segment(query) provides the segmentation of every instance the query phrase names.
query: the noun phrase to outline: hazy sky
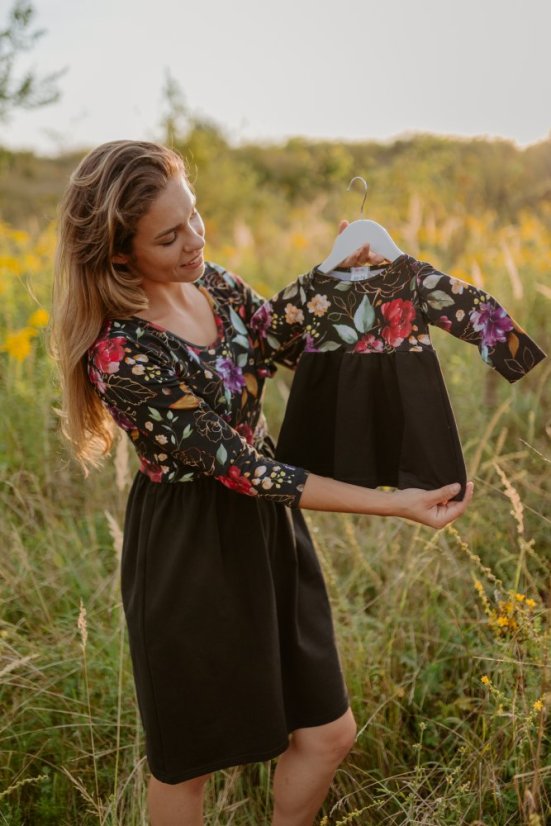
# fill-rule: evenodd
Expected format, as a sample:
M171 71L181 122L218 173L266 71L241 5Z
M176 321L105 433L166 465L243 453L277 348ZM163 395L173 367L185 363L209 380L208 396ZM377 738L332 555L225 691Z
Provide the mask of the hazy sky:
M292 135L352 139L384 139L415 130L444 134L504 136L526 145L551 134L551 0L340 0L336 4L323 0L195 0L34 0L36 26L47 30L31 52L18 65L20 71L34 64L42 73L68 67L60 82L62 102L33 112L18 112L0 127L0 144L49 152L121 138L159 138L164 77L167 68L179 82L190 110L223 126L230 140L279 140ZM13 0L2 0L1 25Z

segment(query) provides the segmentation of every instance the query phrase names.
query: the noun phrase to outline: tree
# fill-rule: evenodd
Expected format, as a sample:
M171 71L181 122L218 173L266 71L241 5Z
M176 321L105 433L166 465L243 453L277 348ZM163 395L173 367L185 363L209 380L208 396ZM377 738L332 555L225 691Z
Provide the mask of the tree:
M12 109L19 108L32 109L58 101L60 94L55 84L65 70L63 70L38 78L33 71L29 71L16 79L14 70L15 64L21 53L30 50L38 39L44 34L44 30L31 30L34 14L34 9L28 0L16 0L8 16L7 28L0 30L0 119L5 120Z

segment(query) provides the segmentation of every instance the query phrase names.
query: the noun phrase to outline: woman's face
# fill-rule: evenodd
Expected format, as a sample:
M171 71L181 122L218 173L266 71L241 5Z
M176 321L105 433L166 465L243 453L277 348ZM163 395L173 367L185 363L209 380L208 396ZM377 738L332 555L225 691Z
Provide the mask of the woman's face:
M142 276L143 281L153 281L159 283L194 281L203 274L204 266L203 251L205 244L205 230L203 222L195 207L195 198L188 185L184 175L177 175L170 179L165 188L152 203L149 209L138 222L133 240L131 255L114 255L113 262L128 264L133 271Z

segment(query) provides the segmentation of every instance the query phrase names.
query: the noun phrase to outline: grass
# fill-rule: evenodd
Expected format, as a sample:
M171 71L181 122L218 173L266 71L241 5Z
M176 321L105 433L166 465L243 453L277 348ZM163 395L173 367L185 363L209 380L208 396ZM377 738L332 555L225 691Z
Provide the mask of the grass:
M394 519L306 512L330 593L342 663L359 729L356 745L337 775L319 820L320 826L424 824L431 826L542 826L551 821L551 755L548 719L551 704L550 639L551 586L549 453L549 365L545 363L513 388L478 364L476 351L436 330L433 335L458 421L471 478L476 482L475 502L461 521L439 532ZM134 689L118 584L121 534L127 490L137 463L122 440L102 470L84 481L57 433L57 389L41 333L33 337L31 353L20 362L3 355L0 395L6 422L0 452L0 600L0 824L54 826L136 826L147 823L145 793L148 774ZM220 771L208 787L206 823L210 826L262 826L269 823L272 763ZM546 298L538 289L539 266L523 275L523 296L513 296L514 282L501 282L489 253L487 289L497 294L545 349ZM6 312L2 330L22 324L34 307L19 280L4 293ZM290 377L283 369L269 387L264 408L276 434ZM48 277L35 281L34 295L46 302ZM253 254L241 273L254 282ZM276 277L269 271L262 277L277 289Z

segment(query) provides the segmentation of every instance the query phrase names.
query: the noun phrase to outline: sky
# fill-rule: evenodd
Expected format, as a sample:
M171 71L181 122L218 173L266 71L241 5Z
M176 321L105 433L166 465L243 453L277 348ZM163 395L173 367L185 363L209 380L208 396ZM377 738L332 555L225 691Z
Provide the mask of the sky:
M52 0L34 0L35 26L46 32L15 66L19 73L33 66L42 74L66 68L58 83L62 96L60 102L34 111L17 111L0 126L0 145L51 154L122 138L162 140L163 89L167 70L178 83L190 115L214 121L234 145L247 141L280 142L292 136L341 140L386 140L420 131L446 135L503 137L525 146L551 136L551 0L339 0L338 4L323 0ZM4 0L0 9L0 28L4 27L12 0Z

